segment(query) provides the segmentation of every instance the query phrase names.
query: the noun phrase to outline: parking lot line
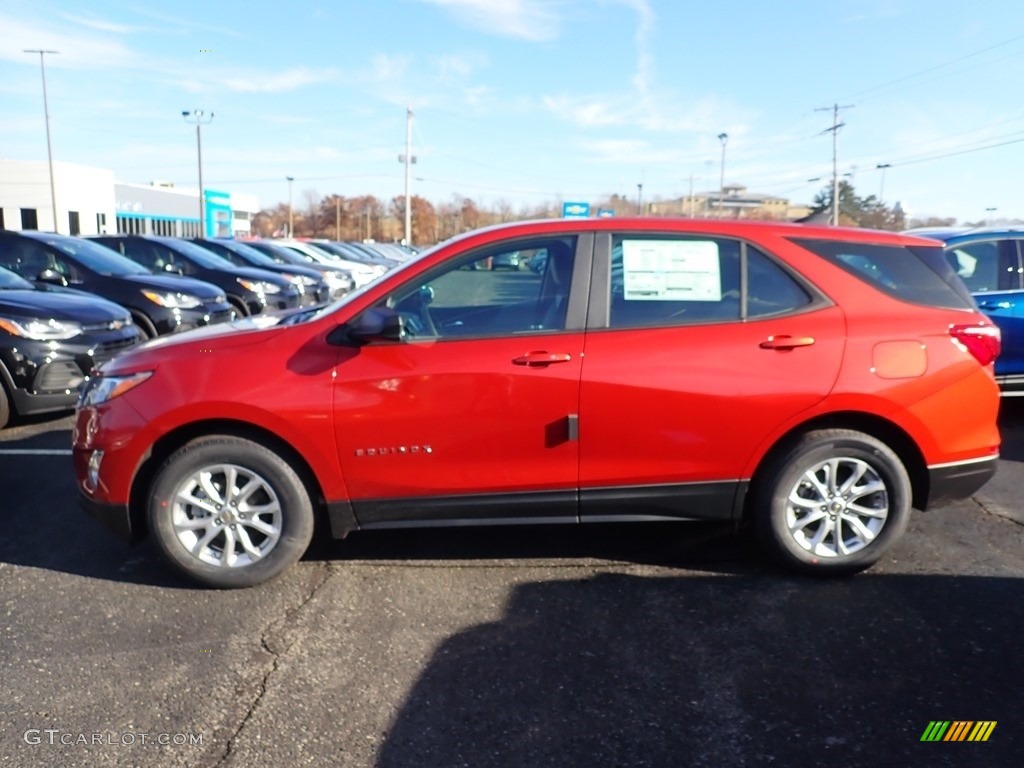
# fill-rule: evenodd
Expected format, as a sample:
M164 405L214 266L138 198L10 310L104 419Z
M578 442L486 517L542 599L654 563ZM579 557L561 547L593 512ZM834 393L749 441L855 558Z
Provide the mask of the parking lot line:
M72 455L72 450L68 449L0 449L0 455L62 455Z

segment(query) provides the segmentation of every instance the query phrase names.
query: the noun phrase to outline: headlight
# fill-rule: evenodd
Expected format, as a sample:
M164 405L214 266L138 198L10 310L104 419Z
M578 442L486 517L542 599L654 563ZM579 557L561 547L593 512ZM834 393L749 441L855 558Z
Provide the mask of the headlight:
M275 284L266 282L249 280L241 278L237 278L238 283L248 290L257 293L268 294L273 295L281 292L281 288Z
M146 298L162 307L169 308L189 309L201 306L202 302L198 297L188 294L172 292L162 292L143 289L142 293Z
M302 275L297 277L297 279L303 286L308 287L312 287L317 285L319 281L309 276Z
M99 376L88 381L82 390L79 399L78 407L96 406L106 402L127 392L146 381L153 374L152 370L124 376Z
M34 340L64 340L72 338L81 334L83 330L81 324L75 322L41 318L20 318L0 317L0 327L13 335Z

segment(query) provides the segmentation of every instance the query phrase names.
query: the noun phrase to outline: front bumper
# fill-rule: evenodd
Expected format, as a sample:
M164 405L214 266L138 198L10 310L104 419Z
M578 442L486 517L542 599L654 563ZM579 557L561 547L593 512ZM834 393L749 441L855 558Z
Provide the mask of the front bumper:
M75 405L80 387L98 366L139 343L139 333L133 325L114 331L106 331L63 341L41 341L5 336L0 344L0 362L5 370L15 410L20 416L72 409Z
M133 527L127 504L117 504L98 501L79 491L79 505L88 515L99 521L102 525L121 539L130 543L134 543L142 538L142 532Z
M997 468L997 455L980 459L928 467L929 477L928 507L932 508L950 502L968 499L981 488L995 475Z

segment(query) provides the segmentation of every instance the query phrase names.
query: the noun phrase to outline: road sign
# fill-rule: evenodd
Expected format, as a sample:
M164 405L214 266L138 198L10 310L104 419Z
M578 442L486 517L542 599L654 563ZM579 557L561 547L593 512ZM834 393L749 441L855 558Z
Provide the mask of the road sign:
M562 215L566 218L585 218L590 216L590 207L589 203L579 202L564 202L562 208Z

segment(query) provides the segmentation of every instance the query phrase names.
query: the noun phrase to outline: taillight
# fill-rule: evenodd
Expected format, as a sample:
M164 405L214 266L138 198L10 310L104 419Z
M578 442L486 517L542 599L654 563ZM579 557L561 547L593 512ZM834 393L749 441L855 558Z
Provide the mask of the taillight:
M983 324L975 325L954 325L950 327L949 332L954 339L961 344L978 360L981 365L988 365L996 359L1001 350L1001 336L999 328L991 325Z

